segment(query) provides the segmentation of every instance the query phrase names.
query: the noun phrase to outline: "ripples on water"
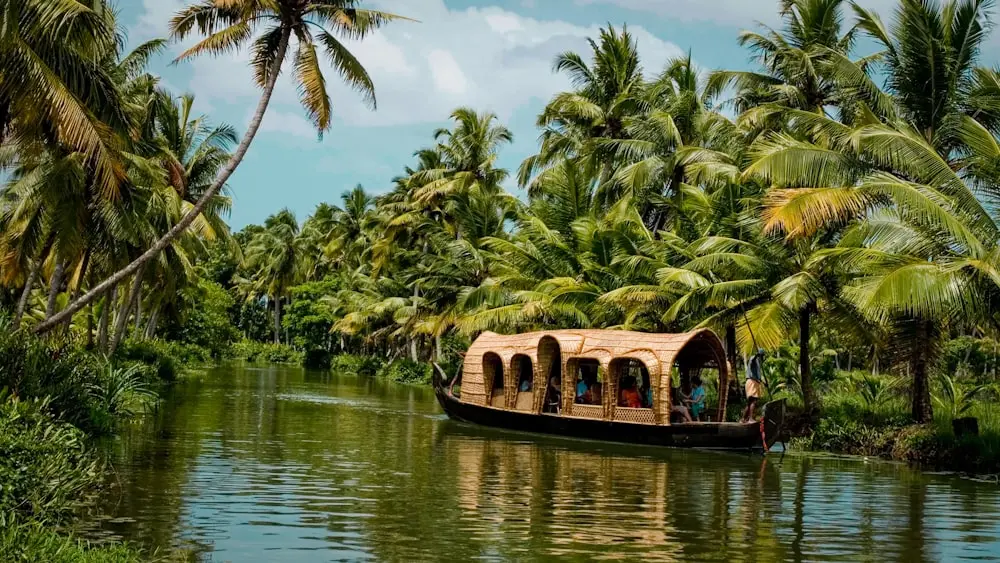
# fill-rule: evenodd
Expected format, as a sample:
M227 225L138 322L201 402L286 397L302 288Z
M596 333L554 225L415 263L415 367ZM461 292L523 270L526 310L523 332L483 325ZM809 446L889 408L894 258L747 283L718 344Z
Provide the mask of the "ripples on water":
M291 368L250 369L229 367L177 388L155 416L111 445L120 484L107 494L100 517L86 531L96 538L121 537L196 560L249 561L576 560L715 561L919 561L1000 560L1000 490L994 485L916 472L899 465L790 455L780 458L635 447L514 434L455 423L441 415L430 389L392 385L368 379L306 374Z

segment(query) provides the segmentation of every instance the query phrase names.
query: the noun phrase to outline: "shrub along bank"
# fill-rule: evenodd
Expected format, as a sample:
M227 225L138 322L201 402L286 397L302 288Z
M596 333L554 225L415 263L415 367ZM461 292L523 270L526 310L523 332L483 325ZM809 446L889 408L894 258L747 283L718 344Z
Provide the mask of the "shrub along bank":
M792 448L883 458L931 468L978 474L1000 474L1000 410L997 406L999 388L969 379L960 379L942 375L934 385L933 395L935 406L933 423L918 425L911 422L908 399L899 377L842 372L823 389L821 410L809 425L791 429L799 434L792 439ZM962 421L974 417L977 432L971 432Z
M106 480L108 468L90 445L90 438L113 433L148 409L157 399L157 389L177 373L161 363L125 360L121 355L111 361L68 344L40 340L23 332L13 332L5 321L0 318L0 561L138 561L144 559L139 551L124 545L92 546L62 531L71 524L76 511L100 491Z

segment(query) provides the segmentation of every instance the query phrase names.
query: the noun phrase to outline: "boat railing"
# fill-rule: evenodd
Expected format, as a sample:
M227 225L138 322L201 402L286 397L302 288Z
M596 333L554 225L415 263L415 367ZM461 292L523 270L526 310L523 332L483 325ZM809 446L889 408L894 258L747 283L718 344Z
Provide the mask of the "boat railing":
M613 420L617 422L627 422L647 424L656 424L655 411L651 408L640 408L616 406L613 411Z
M574 403L571 408L570 416L582 418L603 419L605 410L603 405L595 405Z

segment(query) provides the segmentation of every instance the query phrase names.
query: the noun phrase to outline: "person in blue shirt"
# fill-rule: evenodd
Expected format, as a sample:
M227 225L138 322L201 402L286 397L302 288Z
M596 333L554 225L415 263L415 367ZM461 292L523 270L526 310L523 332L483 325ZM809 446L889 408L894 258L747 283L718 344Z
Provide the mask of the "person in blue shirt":
M695 375L691 380L693 387L689 399L689 406L691 417L695 420L700 420L701 413L705 410L706 393L703 386L703 382L700 376Z

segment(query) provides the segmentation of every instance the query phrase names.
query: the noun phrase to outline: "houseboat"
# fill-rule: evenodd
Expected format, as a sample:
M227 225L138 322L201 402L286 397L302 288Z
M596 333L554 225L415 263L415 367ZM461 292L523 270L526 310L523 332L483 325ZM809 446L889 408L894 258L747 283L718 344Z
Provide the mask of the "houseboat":
M479 336L467 351L461 371L448 384L440 373L435 373L434 384L437 399L449 417L466 422L505 429L620 442L692 448L758 450L766 451L778 440L784 418L784 401L765 404L760 422L726 422L726 405L731 373L722 342L714 332L706 329L680 334L656 334L611 330L559 330L508 335L487 332ZM679 395L690 390L693 381L717 381L711 402L697 420L691 418Z

